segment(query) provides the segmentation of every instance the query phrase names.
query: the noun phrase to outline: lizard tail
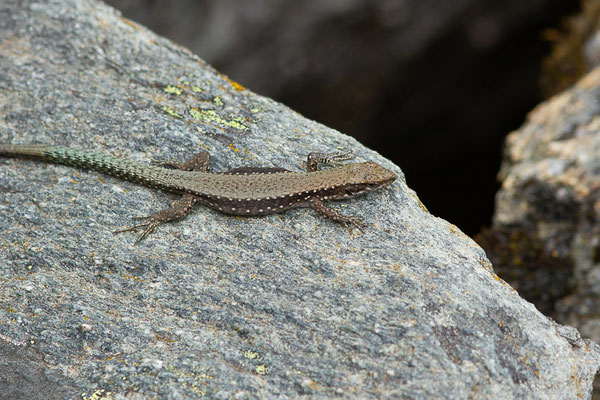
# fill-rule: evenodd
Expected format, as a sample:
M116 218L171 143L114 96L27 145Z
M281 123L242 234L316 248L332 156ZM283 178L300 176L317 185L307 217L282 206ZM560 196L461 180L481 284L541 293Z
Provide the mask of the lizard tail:
M25 157L41 159L47 159L47 151L49 147L48 145L20 145L4 144L0 144L0 156L17 157Z

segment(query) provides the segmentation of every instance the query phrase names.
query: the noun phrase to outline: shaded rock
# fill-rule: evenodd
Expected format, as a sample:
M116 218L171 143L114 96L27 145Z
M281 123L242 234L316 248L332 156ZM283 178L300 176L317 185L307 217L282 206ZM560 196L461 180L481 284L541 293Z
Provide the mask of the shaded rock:
M522 295L536 303L540 309L562 322L578 327L584 336L600 341L600 320L599 307L600 267L598 255L600 228L598 214L600 207L600 142L597 98L600 94L600 69L596 68L584 77L577 85L539 106L529 115L527 123L518 131L512 133L507 140L504 163L500 174L503 184L498 196L493 228L482 236L481 242L487 250L500 276L506 277Z
M0 368L20 368L42 374L53 397L101 396L115 398L368 398L585 398L600 362L599 346L545 317L496 276L482 249L455 227L429 214L396 166L347 137L310 120L227 79L186 50L121 17L115 10L91 0L66 0L46 3L10 0L0 4L0 110L0 139L12 143L53 143L98 150L142 160L181 159L201 149L210 150L216 172L245 164L299 169L307 153L342 148L355 150L358 160L373 160L397 172L400 178L389 188L338 205L344 213L362 216L370 225L364 234L353 233L305 209L259 218L233 218L203 208L178 223L163 226L137 247L131 234L112 235L112 230L162 207L170 197L160 192L88 171L24 160L0 159L0 351L11 356L15 363L0 363ZM21 373L13 376L1 393L38 394Z
M540 79L540 85L547 98L572 86L591 69L599 65L600 59L600 37L597 32L600 27L600 1L596 0L581 1L581 11L563 20L562 28L558 30L554 29L546 30L545 35L553 44L551 52L544 61Z
M80 393L75 387L69 385L64 378L59 378L60 384L51 376L61 374L43 361L43 355L38 352L34 346L29 346L24 342L16 342L5 336L0 336L0 399L19 399L42 400L48 399L49 393L54 398L77 398Z

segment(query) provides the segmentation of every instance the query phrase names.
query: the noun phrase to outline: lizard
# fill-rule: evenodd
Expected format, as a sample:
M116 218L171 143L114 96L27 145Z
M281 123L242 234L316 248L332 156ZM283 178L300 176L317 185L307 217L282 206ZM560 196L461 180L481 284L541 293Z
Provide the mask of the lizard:
M258 216L278 213L297 207L311 207L324 217L348 226L352 225L361 230L364 224L360 218L343 215L324 203L330 200L341 200L361 195L393 182L397 177L395 173L372 161L344 164L340 162L354 158L352 152L320 153L310 153L307 158L306 172L294 172L283 168L267 167L238 167L225 172L210 172L210 154L204 150L182 163L169 161L153 165L117 157L104 153L54 145L17 145L0 143L0 156L36 159L56 164L61 164L99 172L146 186L183 195L169 207L150 215L141 223L114 231L119 232L143 230L135 243L139 242L161 224L182 218L198 203L225 214L244 216ZM319 169L319 164L329 164L333 168Z

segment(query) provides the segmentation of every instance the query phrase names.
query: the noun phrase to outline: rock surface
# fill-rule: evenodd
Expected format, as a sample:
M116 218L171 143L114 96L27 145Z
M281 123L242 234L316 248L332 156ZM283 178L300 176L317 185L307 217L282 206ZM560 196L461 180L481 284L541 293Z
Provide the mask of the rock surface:
M598 257L600 246L600 141L597 97L600 93L600 69L598 65L598 45L597 18L600 8L600 1L586 2L585 12L571 22L571 27L558 47L564 53L567 46L580 46L570 49L571 53L584 51L587 74L574 86L544 103L531 112L525 125L508 137L500 177L504 183L498 195L493 227L479 238L501 276L514 285L523 296L534 302L539 309L560 321L580 328L583 335L596 341L600 341L600 289L600 262Z
M184 158L202 148L211 151L214 171L242 165L273 165L299 170L307 153L340 148L356 150L358 160L373 160L399 173L399 180L384 190L338 205L344 213L362 216L370 225L364 234L352 233L306 209L260 218L236 218L201 209L182 221L162 227L136 247L133 234L112 235L112 230L166 205L169 195L95 173L25 160L0 159L0 398L19 396L31 399L56 398L171 399L194 398L586 398L600 363L600 348L571 328L554 324L495 275L483 251L457 228L429 214L396 166L346 136L306 119L283 106L242 88L185 50L124 19L113 8L88 0L42 2L7 0L0 4L0 140L15 143L53 143L105 151L142 160Z
M492 231L486 234L490 252L499 258L494 264L513 278L517 289L523 288L524 294L540 301L540 307L561 321L579 327L583 335L596 341L600 340L600 263L598 256L600 248L600 123L598 98L600 94L600 68L596 68L586 75L577 85L544 103L531 112L526 124L508 137L503 168L500 174L503 184L497 198L496 212Z
M502 188L497 195L496 211L492 227L479 236L478 240L486 250L497 272L539 309L559 321L579 328L584 337L600 341L600 218L600 126L598 99L600 92L600 48L598 44L598 16L600 12L600 0L586 2L582 14L571 20L568 28L555 50L555 54L579 54L580 64L588 69L578 83L542 104L532 111L523 127L508 136L501 173ZM569 77L566 73L578 59L562 60L555 71L562 71L564 78ZM600 397L600 386L595 391Z

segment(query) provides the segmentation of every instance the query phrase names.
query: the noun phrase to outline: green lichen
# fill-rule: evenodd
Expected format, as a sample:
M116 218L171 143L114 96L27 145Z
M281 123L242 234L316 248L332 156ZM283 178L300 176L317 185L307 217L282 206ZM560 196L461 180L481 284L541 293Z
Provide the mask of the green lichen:
M165 90L163 91L170 94L181 95L183 92L183 90L175 86L171 85L167 85L163 90Z
M174 117L181 119L183 119L183 116L177 113L172 109L171 108L166 106L162 106L161 109L161 110Z
M267 366L263 365L260 365L256 367L255 372L260 375L265 375L268 373L269 369Z
M189 111L189 112L192 117L192 118L200 120L202 119L202 113L198 110L194 108L191 108Z
M243 131L248 130L248 127L242 123L244 119L240 117L236 117L229 120L217 114L215 110L199 110L195 108L189 108L189 114L195 119L227 126Z
M244 352L244 357L251 360L255 359L259 357L259 353L258 352L254 352L250 350Z
M111 392L108 392L103 389L99 389L95 391L88 397L87 398L87 393L83 393L82 395L82 399L85 400L109 400L113 399L112 394Z

